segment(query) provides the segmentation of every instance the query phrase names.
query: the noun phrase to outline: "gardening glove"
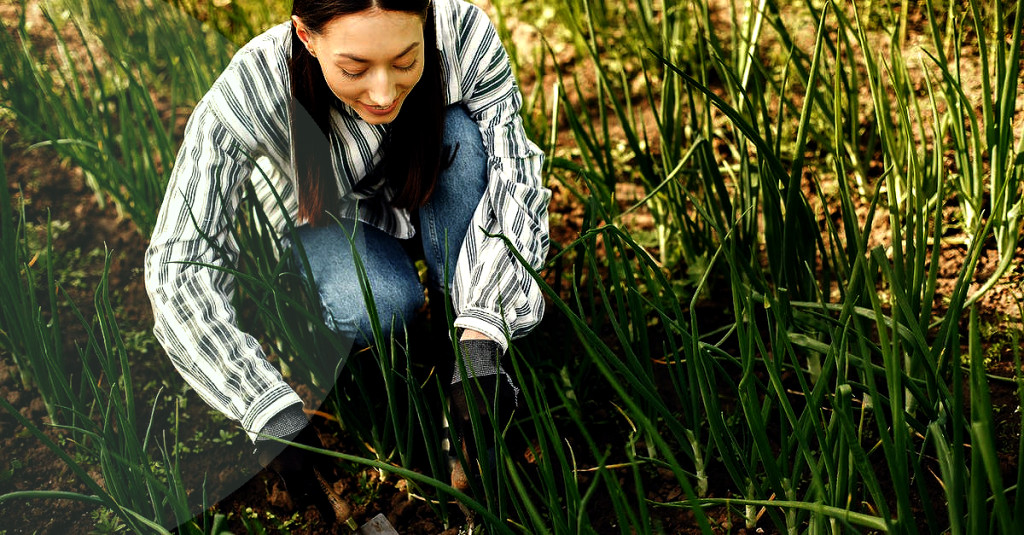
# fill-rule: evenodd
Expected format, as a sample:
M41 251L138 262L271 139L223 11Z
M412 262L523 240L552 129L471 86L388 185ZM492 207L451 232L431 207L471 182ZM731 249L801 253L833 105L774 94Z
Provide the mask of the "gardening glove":
M459 349L463 361L456 363L449 392L452 438L454 447L461 448L470 470L475 472L480 469L479 462L493 468L495 461L494 429L489 418L494 415L496 427L503 430L518 404L518 389L510 376L500 367L501 347L494 341L481 339L459 340ZM463 491L469 487L469 479L458 462L453 465L452 484ZM475 437L473 429L474 414L482 429L482 436Z
M331 475L333 466L328 457L288 445L284 445L271 439L261 437L256 440L255 454L260 465L273 471L280 479L294 504L300 507L311 503L317 508L326 523L348 522L351 517L351 506L334 492L327 480ZM308 421L300 406L293 405L272 418L263 428L260 435L269 435L307 446L324 449L324 444L315 429Z

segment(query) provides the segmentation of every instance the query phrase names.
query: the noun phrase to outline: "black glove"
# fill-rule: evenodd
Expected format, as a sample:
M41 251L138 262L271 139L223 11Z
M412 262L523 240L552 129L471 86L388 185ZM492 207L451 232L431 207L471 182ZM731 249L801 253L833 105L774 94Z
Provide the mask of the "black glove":
M257 439L255 454L260 465L273 471L281 480L289 496L298 508L312 503L318 510L323 520L330 524L347 521L351 515L351 506L336 494L327 480L333 475L333 464L329 457L262 437ZM262 430L262 434L275 436L306 446L325 449L323 442L313 426L309 424L300 407L296 405L275 416ZM305 425L297 432L293 431L297 425ZM278 434L283 430L290 430L285 434Z
M518 390L511 378L500 366L501 348L495 341L479 339L459 341L459 348L462 358L461 363L457 358L449 393L452 437L454 447L461 448L471 471L479 471L478 462L494 467L495 458L494 427L491 422L492 415L497 429L503 429L510 419L518 403ZM466 474L460 472L461 467L457 465L453 475L453 485L464 490L468 485ZM475 436L473 430L474 415L482 431L482 436Z

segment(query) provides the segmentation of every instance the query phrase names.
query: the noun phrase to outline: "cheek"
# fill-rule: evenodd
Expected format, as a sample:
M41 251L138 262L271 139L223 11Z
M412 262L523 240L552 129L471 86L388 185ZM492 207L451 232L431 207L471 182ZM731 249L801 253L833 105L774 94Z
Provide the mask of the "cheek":
M422 79L423 71L422 67L407 73L403 73L402 81L403 85L410 87L414 86Z
M416 63L416 68L412 71L403 74L402 83L408 87L411 87L417 84L422 78L424 71L424 62L425 58L422 52L418 56Z
M349 97L358 93L358 82L350 79L339 73L325 73L325 78L329 87L336 96L343 99Z

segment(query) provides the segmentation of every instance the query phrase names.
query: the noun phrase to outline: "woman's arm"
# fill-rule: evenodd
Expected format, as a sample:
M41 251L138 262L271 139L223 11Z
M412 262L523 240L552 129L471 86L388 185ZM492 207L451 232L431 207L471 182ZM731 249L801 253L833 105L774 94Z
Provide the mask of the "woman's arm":
M538 269L543 265L548 249L548 204L551 192L541 184L543 154L526 136L519 114L522 96L513 76L509 59L492 24L478 7L463 5L460 36L456 46L463 101L473 119L478 123L488 155L488 186L465 239L456 270L453 298L457 315L455 326L482 334L499 343L505 351L509 339L524 335L541 320L544 310L543 295L525 266L518 261L503 240L487 234L505 236L531 269Z
M460 340L486 340L490 339L488 336L478 331L470 329L463 330Z
M268 362L258 342L251 336L238 329L231 299L235 289L234 277L224 271L195 264L229 266L237 256L237 245L231 240L229 230L241 197L241 186L254 169L247 149L228 128L206 98L195 109L187 125L183 144L179 151L153 236L146 252L145 271L146 287L153 305L156 336L185 380L209 405L242 424L252 439L273 414L302 401L282 378L277 369Z

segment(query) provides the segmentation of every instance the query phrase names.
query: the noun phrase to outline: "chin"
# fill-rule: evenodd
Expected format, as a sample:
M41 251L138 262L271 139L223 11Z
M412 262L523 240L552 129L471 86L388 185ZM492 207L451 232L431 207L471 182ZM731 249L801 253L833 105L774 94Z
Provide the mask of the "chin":
M374 115L360 112L359 115L366 123L376 125L392 123L396 119L400 109L396 109L390 114L383 116Z

